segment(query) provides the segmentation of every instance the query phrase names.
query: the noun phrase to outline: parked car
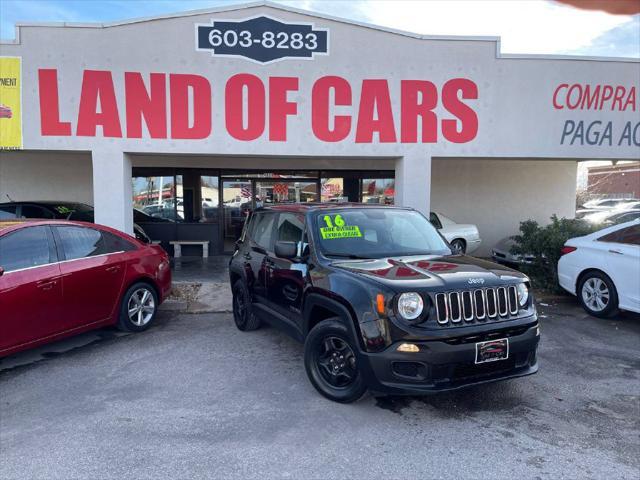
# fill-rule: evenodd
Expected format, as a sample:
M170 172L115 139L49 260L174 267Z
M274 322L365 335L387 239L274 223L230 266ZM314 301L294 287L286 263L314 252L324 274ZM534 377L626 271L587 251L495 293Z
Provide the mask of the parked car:
M255 210L248 218L229 265L235 325L242 331L255 330L264 322L276 325L304 343L304 364L310 381L319 393L332 400L345 403L357 400L368 389L376 393L423 394L533 374L538 370L536 355L539 338L538 321L528 279L524 274L496 264L453 252L426 217L413 209L378 205L327 204L282 204Z
M568 240L565 244L558 265L558 276L561 287L576 296L583 307L589 314L599 317L609 317L621 309L640 313L640 220L633 221L603 229L589 235Z
M613 225L628 222L640 218L640 209L633 209L635 210L624 211L618 212L611 215L604 220L603 224Z
M638 212L640 211L640 202L627 202L615 208L600 211L590 212L582 217L584 220L594 224L605 223L621 223L615 221L619 214Z
M1 315L0 357L12 353L85 331L113 324L123 330L137 332L145 330L153 323L158 306L171 291L171 272L167 253L160 246L146 244L116 230L103 226L82 222L58 220L14 220L0 222L0 295Z
M459 253L471 253L477 249L481 243L481 239L477 227L471 224L459 224L439 212L430 212L430 221L440 232L451 245L454 252Z
M625 204L623 203L638 201L638 199L632 198L630 199L603 199L593 200L585 202L582 206L583 209L607 209L619 207L619 206Z
M496 262L507 265L514 265L531 264L535 258L534 255L528 254L523 254L525 255L511 253L511 249L515 246L515 240L511 237L505 237L496 244L492 249L492 259Z
M637 199L602 199L600 200L595 200L587 202L579 209L576 212L575 218L583 218L594 213L607 211L615 209L634 208L639 208L636 206L640 201Z
M0 220L7 219L21 218L40 219L61 219L81 221L92 223L94 222L94 210L92 206L81 203L75 202L35 201L35 202L26 201L24 202L16 202L0 203ZM151 240L144 230L138 224L138 222L155 221L159 221L139 210L134 209L133 213L134 217L134 233L136 238L145 243L151 243Z
M9 119L12 118L13 113L10 107L6 105L2 104L0 104L0 118L5 118Z

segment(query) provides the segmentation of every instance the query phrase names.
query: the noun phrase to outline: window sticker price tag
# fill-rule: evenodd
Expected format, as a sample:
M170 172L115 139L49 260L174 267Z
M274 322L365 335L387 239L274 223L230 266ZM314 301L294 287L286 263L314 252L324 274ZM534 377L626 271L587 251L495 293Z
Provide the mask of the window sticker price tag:
M323 218L327 227L320 227L321 238L327 240L329 239L348 238L353 238L362 237L362 234L358 225L351 226L345 225L345 221L339 213L333 217L326 215Z

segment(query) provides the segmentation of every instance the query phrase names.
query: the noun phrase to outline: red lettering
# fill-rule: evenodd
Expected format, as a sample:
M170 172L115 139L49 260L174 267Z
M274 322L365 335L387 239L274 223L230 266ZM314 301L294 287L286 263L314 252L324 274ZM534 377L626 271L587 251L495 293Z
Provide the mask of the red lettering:
M433 110L437 107L438 96L437 87L430 81L404 80L401 83L401 141L404 143L415 143L418 141L417 126L419 117L421 121L421 143L435 143L437 140L437 117Z
M202 76L189 74L170 74L169 84L170 88L171 132L171 138L178 139L203 139L210 135L212 127L211 87L209 81ZM193 121L190 125L189 116L189 91L192 92Z
M631 87L625 103L623 108L621 109L626 112L627 106L631 106L632 111L636 112L636 87Z
M347 115L335 115L333 118L333 128L330 127L330 116L329 93L332 89L334 93L334 106L350 106L352 103L352 95L351 88L347 80L341 77L335 76L325 76L316 81L312 89L312 129L316 137L320 140L326 142L337 142L343 140L349 135L351 128L351 117Z
M373 132L378 132L380 143L389 143L396 142L396 136L390 97L387 80L379 79L373 80L365 79L362 83L362 87L356 131L356 143L373 143Z
M590 109L593 107L597 108L597 104L600 93L600 85L597 85L593 91L593 94L591 94L590 85L586 85L584 91L583 97L581 105L581 109Z
M269 80L269 141L287 141L287 115L297 115L297 103L287 101L287 93L290 91L298 91L298 78L294 77L271 77Z
M448 140L455 143L465 143L471 141L476 137L478 129L478 118L476 112L466 104L459 99L459 92L462 99L478 99L478 90L477 86L473 81L463 78L450 79L445 83L442 89L442 101L444 108L459 119L460 123L460 129L458 132L458 120L452 119L446 119L442 120L442 134Z
M554 92L553 97L553 104L554 108L559 109L563 109L564 107L563 105L557 102L557 98L560 90L564 88L568 88L568 84L565 83L558 86Z
M136 72L125 72L126 125L128 138L142 138L142 120L143 116L151 138L167 138L166 95L166 85L165 74L155 73L150 73L150 95L146 88L141 74Z
M57 69L38 69L39 83L41 134L45 136L71 136L71 126L70 122L61 122L59 118L59 101L57 77Z
M96 137L96 126L102 126L103 137L122 137L122 133L111 71L103 71L85 70L83 76L76 134L80 136Z
M566 98L566 103L569 109L573 110L579 107L582 97L582 86L579 84L573 84L569 89ZM572 94L574 91L578 91L578 96L572 104Z
M613 95L613 89L614 88L609 85L604 85L602 91L602 95L598 109L602 110L604 102L611 99Z
M248 141L257 139L263 134L265 127L265 91L263 83L257 76L249 74L238 74L231 77L226 84L225 103L225 112L226 128L230 135L238 140ZM243 105L244 107L243 93L246 88L247 94L247 125L245 129L244 125Z
M625 88L622 86L617 86L616 88L611 107L611 110L615 110L616 103L620 104L619 105L619 110L622 111L622 99L625 93Z

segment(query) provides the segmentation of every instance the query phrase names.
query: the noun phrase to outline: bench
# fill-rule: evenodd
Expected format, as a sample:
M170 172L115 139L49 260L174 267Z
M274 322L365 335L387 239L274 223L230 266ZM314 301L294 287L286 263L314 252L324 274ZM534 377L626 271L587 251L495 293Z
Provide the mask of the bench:
M182 245L202 245L202 258L208 258L209 248L209 241L194 241L188 240L190 241L172 241L168 242L174 247L174 258L180 258L182 255Z

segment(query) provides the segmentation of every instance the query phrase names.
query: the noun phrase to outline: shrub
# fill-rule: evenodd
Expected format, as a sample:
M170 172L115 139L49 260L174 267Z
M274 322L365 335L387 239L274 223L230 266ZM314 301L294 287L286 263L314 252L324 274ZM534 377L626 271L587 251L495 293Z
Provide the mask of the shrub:
M510 251L515 254L533 256L532 264L521 264L521 270L530 277L534 287L556 292L562 291L558 283L557 266L562 248L567 240L571 238L587 235L603 227L591 224L582 220L559 218L554 214L551 218L551 223L545 226L540 226L535 220L527 220L520 223L520 234L513 237L515 244Z

